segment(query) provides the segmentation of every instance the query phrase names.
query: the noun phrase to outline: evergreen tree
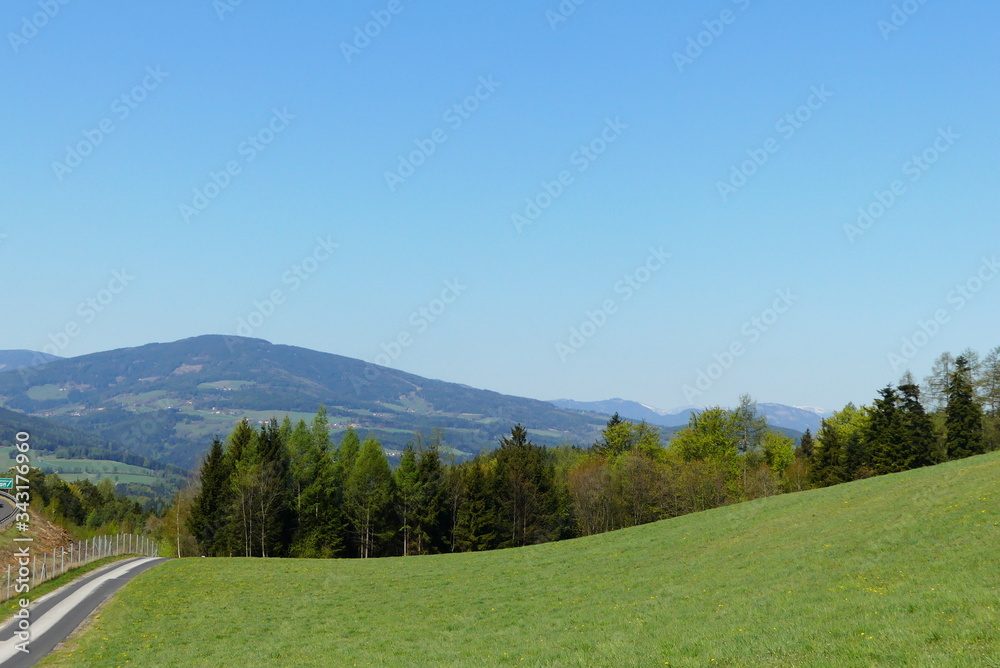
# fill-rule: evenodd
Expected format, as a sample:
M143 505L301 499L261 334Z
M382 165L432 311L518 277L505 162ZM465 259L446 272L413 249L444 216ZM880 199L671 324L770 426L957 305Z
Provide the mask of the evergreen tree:
M554 493L554 467L546 461L545 449L535 445L527 439L527 430L518 423L511 431L511 436L502 438L499 449L495 453L498 496L505 539L503 546L521 546L551 540L551 536L556 527L557 500Z
M814 440L810 430L808 427L800 440L799 446L796 450L797 455L808 462L812 460L814 452Z
M448 528L451 523L446 502L445 473L440 456L440 447L442 440L440 432L436 432L429 446L420 452L417 459L417 494L415 511L415 524L416 554L440 553L446 550Z
M975 398L969 362L964 356L960 356L955 362L948 389L948 400L946 410L946 445L948 457L954 459L972 456L984 452L983 441L983 420L982 411Z
M196 540L202 554L214 556L218 554L217 548L226 548L221 544L216 544L229 512L229 477L230 471L222 442L216 437L202 464L200 475L200 489L187 520L187 527Z
M478 551L493 549L499 545L499 527L500 523L495 493L496 485L492 483L495 479L490 470L490 462L478 458L462 467L455 467L464 478L462 486L464 491L463 502L458 508L453 549L463 552Z
M868 450L871 454L873 473L880 475L910 469L908 447L904 438L902 419L897 407L899 398L894 387L888 385L879 392L880 398L876 399L869 413L869 420L865 435Z
M294 526L294 515L289 502L290 476L290 463L286 445L276 418L262 424L257 438L256 465L255 478L252 482L255 494L253 513L256 526L255 549L259 549L261 556L282 556L290 543Z
M925 411L920 401L920 388L915 384L911 382L901 385L898 389L901 394L899 411L901 416L903 438L907 448L907 455L904 468L913 468L931 465L938 462L935 454L936 448L936 440L932 421Z
M823 419L817 437L818 443L813 456L813 466L810 472L810 480L814 485L823 487L839 484L848 480L845 468L845 451L842 434L835 424L829 419Z

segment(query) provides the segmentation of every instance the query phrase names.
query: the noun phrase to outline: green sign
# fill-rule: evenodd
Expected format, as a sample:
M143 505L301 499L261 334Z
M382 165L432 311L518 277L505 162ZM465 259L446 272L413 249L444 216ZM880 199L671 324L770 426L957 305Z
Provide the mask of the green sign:
M14 479L10 478L0 478L0 489L13 489L14 483Z

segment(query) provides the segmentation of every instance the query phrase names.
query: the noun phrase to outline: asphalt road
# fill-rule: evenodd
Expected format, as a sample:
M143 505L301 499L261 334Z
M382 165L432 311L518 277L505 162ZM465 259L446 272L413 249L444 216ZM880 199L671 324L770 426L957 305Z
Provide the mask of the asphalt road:
M16 511L15 502L14 498L5 492L0 492L0 526L6 523L8 519L12 517Z
M75 580L67 585L38 599L30 608L30 630L29 653L20 652L16 646L20 641L15 635L18 623L17 617L0 628L0 668L20 668L34 665L70 635L96 608L125 584L142 572L166 560L161 558L140 557L116 562Z

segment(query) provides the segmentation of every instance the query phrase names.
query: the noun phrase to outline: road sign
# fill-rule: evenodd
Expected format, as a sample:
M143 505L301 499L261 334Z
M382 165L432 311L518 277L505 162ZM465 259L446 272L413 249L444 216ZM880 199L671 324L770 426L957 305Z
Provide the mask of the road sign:
M14 479L10 478L0 478L0 489L13 489L14 483Z

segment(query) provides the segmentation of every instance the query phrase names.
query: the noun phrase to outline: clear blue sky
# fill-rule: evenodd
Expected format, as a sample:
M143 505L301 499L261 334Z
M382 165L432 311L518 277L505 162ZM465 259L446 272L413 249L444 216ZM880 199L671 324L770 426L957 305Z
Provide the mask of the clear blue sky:
M181 1L164 3L10 0L1 9L0 261L4 348L53 349L66 356L210 333L237 333L242 317L253 336L373 361L400 334L406 342L391 367L522 396L592 400L619 396L666 408L687 404L732 403L745 391L760 400L838 408L849 400L865 402L908 367L922 378L939 352L1000 345L1000 279L983 283L971 302L949 293L976 276L998 245L1000 6L990 1L903 3L914 13L893 15L893 2L586 2L558 23L559 1L299 3ZM887 356L940 310L945 324L894 369ZM696 397L683 391L734 343L743 353ZM860 206L878 212L877 196L899 183L885 214L851 233ZM750 320L767 314L781 290L794 298L765 332ZM250 317L256 308L277 289L281 302L268 317ZM434 145L411 175L399 158ZM603 324L573 338L590 311ZM320 238L340 246L312 261ZM745 183L731 173L756 154ZM545 207L533 221L526 217L529 197ZM908 163L926 150L934 164Z

